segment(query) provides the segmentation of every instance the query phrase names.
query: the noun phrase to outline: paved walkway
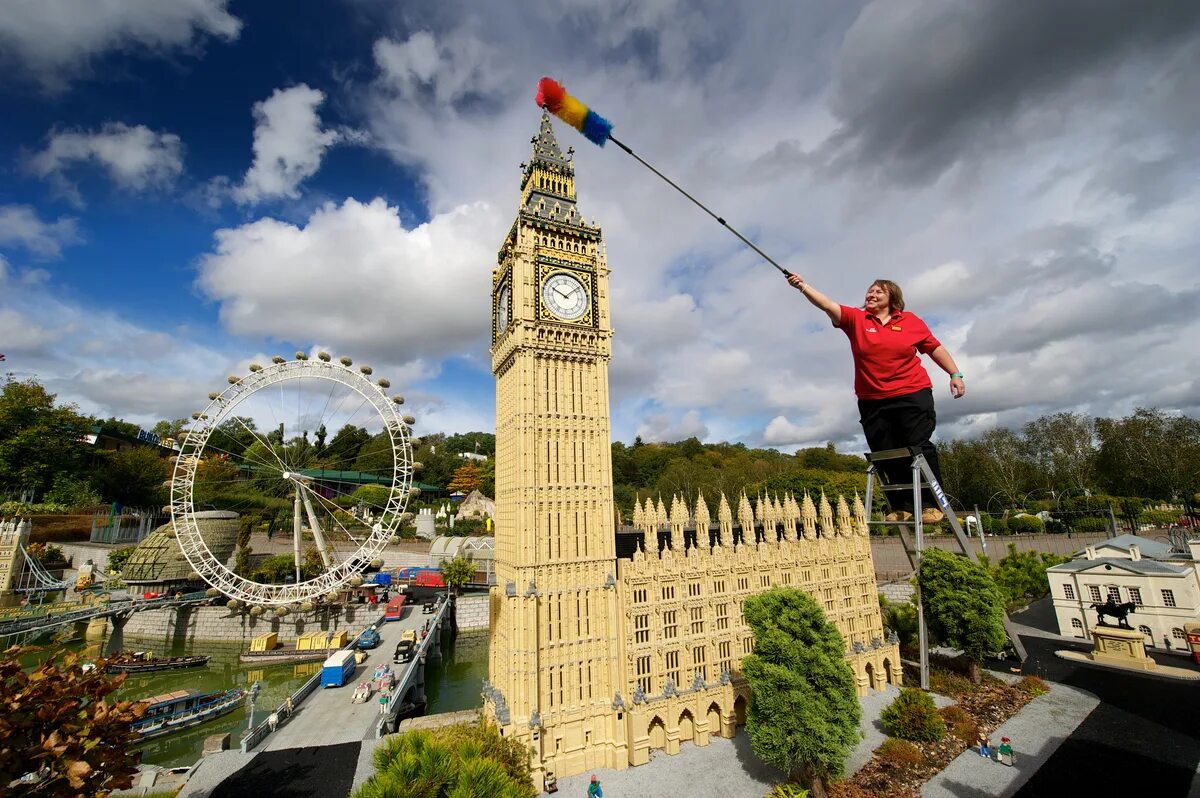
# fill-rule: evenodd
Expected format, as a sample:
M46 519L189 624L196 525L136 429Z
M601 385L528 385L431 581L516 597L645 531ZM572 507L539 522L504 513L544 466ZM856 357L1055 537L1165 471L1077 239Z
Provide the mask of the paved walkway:
M1099 702L1094 695L1063 685L1054 684L1049 694L1035 698L1016 715L997 728L990 736L997 746L1002 736L1009 736L1013 741L1016 753L1015 763L1012 767L981 758L975 749L968 749L928 782L921 794L927 798L966 798L970 796L994 796L998 798L1014 795L1074 731L1095 708Z

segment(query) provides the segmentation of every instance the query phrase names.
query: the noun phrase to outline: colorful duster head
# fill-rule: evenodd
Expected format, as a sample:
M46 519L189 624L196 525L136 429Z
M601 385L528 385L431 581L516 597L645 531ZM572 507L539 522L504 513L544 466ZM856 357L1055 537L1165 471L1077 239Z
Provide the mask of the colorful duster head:
M567 93L561 84L549 77L543 77L539 82L535 100L538 105L552 113L582 133L587 139L600 146L608 139L612 129L612 124L589 108L576 98Z

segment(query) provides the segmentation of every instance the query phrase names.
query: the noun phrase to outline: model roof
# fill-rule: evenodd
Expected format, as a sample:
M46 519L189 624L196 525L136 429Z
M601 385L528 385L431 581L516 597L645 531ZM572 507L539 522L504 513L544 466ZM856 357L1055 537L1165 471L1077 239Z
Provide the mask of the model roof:
M1131 546L1137 545L1144 557L1166 557L1172 552L1172 546L1157 541L1132 534L1123 534L1093 545L1097 552L1105 548L1110 548L1128 552ZM1084 557L1084 550L1076 552L1073 557Z
M1105 566L1143 575L1182 575L1191 570L1187 567L1159 561L1146 559L1133 560L1121 557L1098 557L1094 559L1075 559L1068 562L1050 567L1046 571L1061 572L1071 572L1078 573Z

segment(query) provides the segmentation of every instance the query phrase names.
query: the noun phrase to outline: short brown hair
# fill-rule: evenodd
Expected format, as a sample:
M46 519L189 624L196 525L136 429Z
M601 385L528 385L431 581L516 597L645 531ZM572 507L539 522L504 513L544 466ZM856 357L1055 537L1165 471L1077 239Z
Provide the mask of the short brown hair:
M896 282L886 279L876 279L869 287L879 286L888 296L889 300L889 308L893 311L903 311L905 307L905 303L902 291L900 287Z

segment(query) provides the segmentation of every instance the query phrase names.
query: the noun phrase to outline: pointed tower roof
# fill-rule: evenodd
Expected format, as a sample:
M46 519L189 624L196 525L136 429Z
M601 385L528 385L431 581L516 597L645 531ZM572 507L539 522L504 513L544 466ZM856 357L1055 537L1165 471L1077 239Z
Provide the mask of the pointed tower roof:
M531 139L533 145L532 162L542 161L548 163L561 170L565 170L569 173L573 173L573 166L571 162L563 153L554 134L550 114L543 110L538 134Z

